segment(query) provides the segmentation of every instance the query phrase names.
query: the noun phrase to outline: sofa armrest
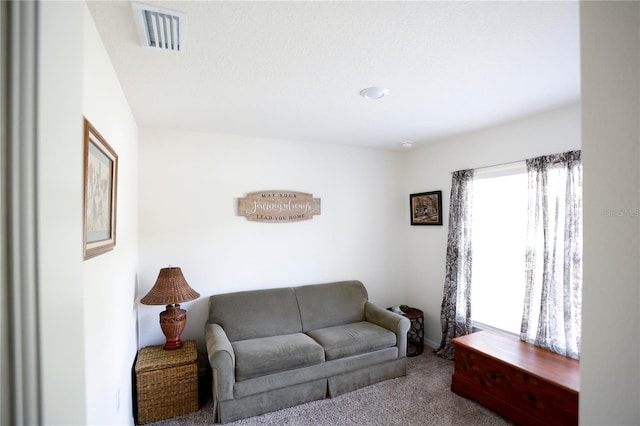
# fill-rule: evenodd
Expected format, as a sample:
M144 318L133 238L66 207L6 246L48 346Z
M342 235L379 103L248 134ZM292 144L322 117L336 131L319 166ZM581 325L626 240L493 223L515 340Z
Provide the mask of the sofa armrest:
M367 301L365 305L365 319L368 321L390 330L396 334L399 359L406 356L407 340L407 336L410 326L410 322L408 318L401 316Z
M209 363L212 369L213 379L212 387L214 402L227 400L233 398L233 389L235 381L235 355L231 343L221 325L207 322L205 326L205 341Z

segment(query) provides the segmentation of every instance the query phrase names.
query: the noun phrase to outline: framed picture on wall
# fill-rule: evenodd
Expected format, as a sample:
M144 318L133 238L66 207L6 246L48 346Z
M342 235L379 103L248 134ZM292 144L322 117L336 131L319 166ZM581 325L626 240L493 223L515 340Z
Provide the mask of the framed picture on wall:
M422 193L410 194L410 203L411 225L442 225L442 191L432 191Z
M115 247L116 241L116 207L118 156L113 149L85 117L84 122L84 207L83 215L84 221L83 244L84 260L88 259L109 251Z

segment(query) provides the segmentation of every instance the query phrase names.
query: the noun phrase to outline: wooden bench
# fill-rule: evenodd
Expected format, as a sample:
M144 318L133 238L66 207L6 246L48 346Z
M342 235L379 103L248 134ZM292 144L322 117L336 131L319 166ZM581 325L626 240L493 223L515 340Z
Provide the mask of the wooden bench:
M452 378L451 391L461 396L473 399L517 424L528 425L578 425L579 361L524 343L514 336L485 330L465 336L453 339L455 347L455 366Z

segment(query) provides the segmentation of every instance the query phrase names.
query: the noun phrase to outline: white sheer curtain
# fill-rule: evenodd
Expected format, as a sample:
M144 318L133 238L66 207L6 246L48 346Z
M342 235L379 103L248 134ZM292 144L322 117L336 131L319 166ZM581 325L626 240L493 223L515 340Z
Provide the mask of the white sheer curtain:
M579 150L565 153L540 157L527 160L529 205L526 263L526 278L527 284L521 331L521 340L579 360L581 339L582 271L582 169Z

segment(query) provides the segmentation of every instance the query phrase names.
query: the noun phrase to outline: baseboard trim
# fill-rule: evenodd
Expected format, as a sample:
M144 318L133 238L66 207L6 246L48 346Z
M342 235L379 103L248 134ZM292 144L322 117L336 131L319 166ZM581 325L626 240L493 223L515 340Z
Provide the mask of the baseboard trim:
M436 350L439 346L439 342L434 341L430 339L425 338L424 347L425 345L425 350Z

